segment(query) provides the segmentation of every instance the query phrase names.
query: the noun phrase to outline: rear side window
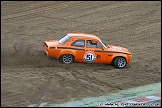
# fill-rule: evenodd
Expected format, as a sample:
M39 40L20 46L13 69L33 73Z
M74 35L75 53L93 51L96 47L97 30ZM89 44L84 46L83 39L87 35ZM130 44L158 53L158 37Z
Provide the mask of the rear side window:
M84 40L77 40L75 41L71 44L71 46L84 47Z
M66 35L64 36L59 39L59 43L64 44L71 39L70 38L68 35Z

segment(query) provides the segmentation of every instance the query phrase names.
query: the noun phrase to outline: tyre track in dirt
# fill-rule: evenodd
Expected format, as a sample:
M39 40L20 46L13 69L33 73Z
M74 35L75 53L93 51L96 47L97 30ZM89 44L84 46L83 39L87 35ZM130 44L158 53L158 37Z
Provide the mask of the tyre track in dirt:
M141 17L141 19L143 15L155 14L152 12L157 12L157 9L152 10L148 10L149 7L150 9L150 5L147 6L147 8L143 8L139 7L143 4L133 3L135 4L132 4L137 6L133 8L128 8L129 7L130 7L132 6L128 4L128 6L127 8L125 11L125 7L124 5L120 7L116 8L114 8L112 12L111 8L110 10L104 10L104 12L108 12L114 14L112 15L106 15L107 17L108 18L104 20L102 19L96 22L92 22L96 24L99 23L106 23L108 21L113 23L115 23L111 21L116 21L123 18L125 17L129 17L137 15L136 17ZM158 5L158 3L154 3L156 4L152 7L157 7ZM117 14L112 13L115 11L119 11ZM123 12L119 12L122 10L123 7L124 13ZM138 11L139 8L141 8L141 11ZM138 21L137 19L136 21ZM142 22L141 20L140 22ZM118 9L119 8L121 9Z
M3 10L2 11L2 16L10 16L10 15L22 13L22 11L25 12L31 11L36 8L42 8L48 6L49 6L54 2L45 2L39 3L39 4L34 1L26 2L18 2L14 1L9 3L8 4L4 2L5 3L1 3L3 4L1 5ZM11 7L9 8L5 7L4 5L7 5ZM15 5L17 7L15 10ZM55 4L57 3L56 1Z
M84 81L88 81L89 84L94 85L98 85L112 88L113 89L121 90L120 87L117 87L110 84L106 82L102 81L95 77L87 75L87 74L80 72L76 70L74 70L74 72L73 70L71 74L77 79ZM92 91L95 90L97 89L92 89Z
M77 17L81 17L92 14L97 12L106 11L104 10L109 10L122 7L123 6L126 6L137 3L141 3L140 2L130 3L130 2L126 4L124 2L122 5L122 3L118 5L115 4L115 5L107 7L108 6L98 8L96 9L90 10L83 13L73 15L67 16L65 17L68 19L72 19ZM123 5L123 4L124 4L125 5Z
M23 10L20 14L20 12L9 15L5 16L7 15L1 17L2 21L3 21L7 20L7 23L9 19L10 22L10 20L15 22L16 21L27 19L29 18L29 19L37 17L39 17L37 16L47 11L50 12L48 11L53 10L51 11L59 9L67 8L72 5L81 5L81 2L76 2L72 1L75 3L70 2L60 3L60 5L55 6L55 4L51 6L51 4L49 7L49 5L45 7L42 9L42 7L36 8L38 9L32 9L32 10L25 12L27 11L24 12Z

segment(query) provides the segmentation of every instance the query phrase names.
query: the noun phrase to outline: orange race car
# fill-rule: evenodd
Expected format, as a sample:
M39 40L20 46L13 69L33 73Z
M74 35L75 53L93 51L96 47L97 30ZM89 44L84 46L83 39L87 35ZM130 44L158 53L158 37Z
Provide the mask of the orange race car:
M44 41L43 48L48 57L52 57L53 58L58 59L63 63L68 64L74 62L78 62L95 63L110 64L114 65L117 68L123 68L127 65L125 64L129 64L131 59L132 55L127 49L122 47L109 45L103 43L97 36L93 34L79 33L69 33L67 34L59 39L60 40L48 40Z

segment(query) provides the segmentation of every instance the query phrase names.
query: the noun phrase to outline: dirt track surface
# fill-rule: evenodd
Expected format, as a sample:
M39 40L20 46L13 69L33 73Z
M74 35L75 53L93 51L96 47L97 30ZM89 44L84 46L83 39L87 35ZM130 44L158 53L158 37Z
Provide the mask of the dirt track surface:
M27 106L31 104L38 104L43 102L54 103L61 103L72 100L81 99L86 97L108 95L109 93L113 93L119 90L124 90L128 88L149 84L161 81L161 2L159 1L106 1L2 1L1 4L1 106ZM133 55L131 62L125 69L117 69L110 65L79 63L75 63L68 65L62 64L57 60L50 60L44 54L42 47L44 40L57 39L66 34L68 32L79 32L92 33L97 35L106 43L126 47Z

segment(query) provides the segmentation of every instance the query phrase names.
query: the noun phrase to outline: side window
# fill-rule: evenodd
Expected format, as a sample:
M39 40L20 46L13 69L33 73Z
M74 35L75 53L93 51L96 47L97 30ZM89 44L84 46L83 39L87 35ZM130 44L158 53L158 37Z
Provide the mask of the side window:
M71 44L71 46L84 47L84 40L77 40L75 41Z
M102 47L97 41L97 48L102 48Z
M97 41L91 40L87 40L86 43L86 47L89 48L102 48L102 47Z

